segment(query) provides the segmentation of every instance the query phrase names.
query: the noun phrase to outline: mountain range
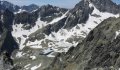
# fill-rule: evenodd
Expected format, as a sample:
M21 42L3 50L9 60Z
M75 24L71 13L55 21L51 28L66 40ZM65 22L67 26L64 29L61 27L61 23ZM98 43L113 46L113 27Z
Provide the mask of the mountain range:
M119 15L120 11L120 5L118 5L110 0L82 0L72 9L70 9L62 8L50 5L44 5L40 7L34 4L32 4L28 6L21 6L21 7L13 4L6 1L0 1L0 17L1 15L0 22L0 57L0 69L3 70L8 70L6 69L13 70L119 70L120 66L119 57L119 50L120 44L119 46L119 41L120 27L119 29L120 21Z
M9 9L10 11L16 13L14 12L19 12L24 11L31 12L38 9L40 7L34 4L32 4L28 6L21 6L15 5L9 2L5 1L0 1L0 9L3 10Z

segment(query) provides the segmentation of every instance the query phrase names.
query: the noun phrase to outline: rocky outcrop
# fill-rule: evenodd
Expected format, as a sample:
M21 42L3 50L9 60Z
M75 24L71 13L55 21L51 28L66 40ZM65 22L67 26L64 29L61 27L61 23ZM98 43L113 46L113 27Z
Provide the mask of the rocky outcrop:
M120 18L109 18L104 21L89 33L89 35L80 43L74 48L72 48L66 53L58 54L51 65L48 69L44 69L47 70L104 70L108 69L108 70L112 69L116 69L120 68L119 63L119 57L120 59L119 50L119 44L120 40L119 42L120 36L115 34L117 33L116 32L120 30Z

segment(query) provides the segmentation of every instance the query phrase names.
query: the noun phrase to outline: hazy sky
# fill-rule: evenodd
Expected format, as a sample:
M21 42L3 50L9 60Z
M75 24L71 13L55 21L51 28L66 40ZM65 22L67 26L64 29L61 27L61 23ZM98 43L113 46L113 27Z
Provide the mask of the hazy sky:
M76 4L81 0L5 0L8 1L17 5L23 6L22 5L36 4L40 6L43 5L49 4L61 7L69 8L73 8L75 5ZM120 3L120 0L113 0L114 2L119 3Z
M118 4L120 4L120 0L112 0Z
M70 8L74 7L76 3L77 4L80 0L4 0L7 1L11 2L17 5L23 5L36 4L40 6L43 5L49 4L61 7Z

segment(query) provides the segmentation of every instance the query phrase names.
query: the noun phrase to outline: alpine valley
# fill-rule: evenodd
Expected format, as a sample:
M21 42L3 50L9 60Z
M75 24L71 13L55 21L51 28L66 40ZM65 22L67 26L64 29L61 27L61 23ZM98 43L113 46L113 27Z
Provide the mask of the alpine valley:
M76 4L74 8L70 9L62 8L55 6L49 5L38 6L34 4L33 4L26 6L21 6L15 5L7 1L0 1L0 70L120 70L120 16L120 5L119 5L115 3L111 0L79 0L81 1L77 4Z

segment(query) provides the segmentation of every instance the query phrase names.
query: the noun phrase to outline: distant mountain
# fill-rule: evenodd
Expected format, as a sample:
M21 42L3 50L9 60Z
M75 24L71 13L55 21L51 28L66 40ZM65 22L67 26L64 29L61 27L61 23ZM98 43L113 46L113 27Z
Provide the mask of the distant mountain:
M32 4L27 6L22 6L21 9L24 10L28 11L29 12L34 12L35 11L40 7L34 4Z
M21 6L21 7L17 5L15 5L7 1L0 1L0 10L4 10L8 9L13 12L17 12L15 13L23 11L31 12L36 10L40 7L34 4L28 5L30 6Z

